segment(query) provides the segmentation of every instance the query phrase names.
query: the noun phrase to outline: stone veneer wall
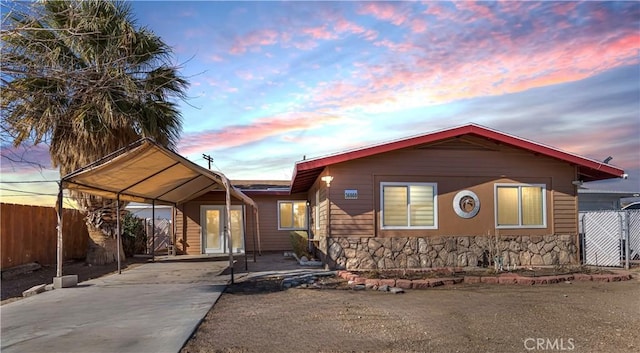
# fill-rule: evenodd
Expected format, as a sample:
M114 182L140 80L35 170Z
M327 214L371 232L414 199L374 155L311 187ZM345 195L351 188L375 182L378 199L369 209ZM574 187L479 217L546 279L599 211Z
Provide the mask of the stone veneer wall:
M323 260L332 268L343 269L388 269L448 267L487 266L489 259L497 254L502 256L504 266L534 266L578 264L576 237L571 235L547 235L545 236L503 236L497 237L481 236L470 236L390 238L329 238L325 239L327 252Z

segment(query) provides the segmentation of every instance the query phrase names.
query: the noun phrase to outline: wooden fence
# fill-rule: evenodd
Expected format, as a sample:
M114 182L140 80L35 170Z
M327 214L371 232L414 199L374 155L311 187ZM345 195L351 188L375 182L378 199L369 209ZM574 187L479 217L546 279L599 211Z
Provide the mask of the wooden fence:
M37 262L41 264L55 264L57 260L57 216L55 208L1 203L0 208L0 242L1 264L2 269L33 262ZM71 209L63 209L63 252L65 260L85 258L88 244L88 234L84 218L80 211Z

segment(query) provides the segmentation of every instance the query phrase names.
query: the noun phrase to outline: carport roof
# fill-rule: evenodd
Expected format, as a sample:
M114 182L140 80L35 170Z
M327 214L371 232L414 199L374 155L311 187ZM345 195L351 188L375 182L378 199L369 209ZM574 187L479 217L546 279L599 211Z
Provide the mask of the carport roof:
M178 154L160 145L151 139L144 138L89 165L67 175L62 178L62 187L67 189L86 193L112 199L118 198L123 201L177 205L196 198L210 191L218 190L223 191L229 188L231 195L247 204L257 207L253 200L231 185L228 179L221 173L208 170L190 161Z

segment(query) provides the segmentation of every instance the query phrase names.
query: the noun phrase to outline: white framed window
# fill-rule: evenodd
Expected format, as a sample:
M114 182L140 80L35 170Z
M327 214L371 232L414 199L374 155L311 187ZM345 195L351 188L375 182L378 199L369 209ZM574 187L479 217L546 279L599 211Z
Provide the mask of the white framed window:
M278 230L307 230L307 202L304 200L296 200L294 201L278 201Z
M380 187L381 197L380 196L381 204L380 208L381 212L381 229L437 229L437 183L431 183L382 182Z
M546 185L542 184L517 184L499 183L494 185L495 205L495 220L496 228L547 228L546 199Z

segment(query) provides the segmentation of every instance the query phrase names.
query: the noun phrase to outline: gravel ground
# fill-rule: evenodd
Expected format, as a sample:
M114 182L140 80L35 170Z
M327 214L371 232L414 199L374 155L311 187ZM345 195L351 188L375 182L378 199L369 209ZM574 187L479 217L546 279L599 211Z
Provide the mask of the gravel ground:
M631 281L610 283L580 282L535 286L469 284L422 290L410 290L403 294L393 294L374 291L291 289L284 291L259 291L233 287L221 297L180 353L213 352L524 352L547 351L592 352L640 352L640 281L637 274Z
M1 280L1 297L0 305L8 303L22 298L22 292L34 286L42 284L51 284L56 274L56 265L44 265L39 269L31 272L18 275L14 278ZM117 263L114 263L102 266L92 266L87 264L83 261L68 261L63 264L63 275L74 274L78 275L79 282L81 282L108 274L113 273L117 271ZM120 264L123 271L148 261L147 258L130 257Z

